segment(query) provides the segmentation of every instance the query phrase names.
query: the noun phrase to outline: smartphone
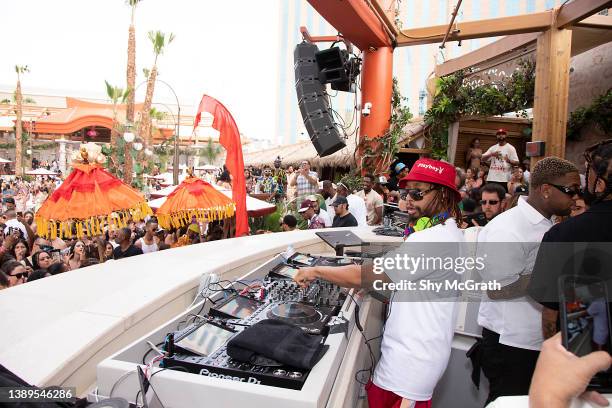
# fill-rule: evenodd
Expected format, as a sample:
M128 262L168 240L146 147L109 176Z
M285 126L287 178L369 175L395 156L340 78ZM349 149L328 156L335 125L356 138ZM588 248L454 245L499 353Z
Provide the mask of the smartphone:
M476 222L479 226L484 226L486 225L488 221L484 213L480 212L481 213L475 213L465 216L465 221L470 227L473 226L472 220L475 220Z
M612 353L612 343L610 337L612 330L610 319L610 301L606 284L602 279L588 276L563 276L559 279L560 309L560 316L562 339L563 346L572 353L580 357L599 350L606 351ZM587 389L596 390L602 392L612 392L612 370L595 374Z
M56 250L52 251L51 250L51 254L53 261L53 263L57 263L61 262L61 259L60 252Z

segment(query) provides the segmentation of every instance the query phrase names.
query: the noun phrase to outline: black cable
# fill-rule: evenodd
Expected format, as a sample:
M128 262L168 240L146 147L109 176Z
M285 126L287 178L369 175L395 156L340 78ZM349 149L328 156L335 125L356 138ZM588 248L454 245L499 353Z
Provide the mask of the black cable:
M368 349L371 364L369 368L359 370L355 373L354 377L355 381L363 385L367 385L367 382L363 382L358 378L361 373L368 372L368 380L371 378L376 361L375 357L368 340L364 332L360 322L359 310L359 306L357 302L354 298L352 294L348 293L347 294L355 304L355 312L356 326L360 332L364 340L364 343Z
M138 398L141 393L141 390L138 390L138 391L135 398L134 403L135 407L137 408L138 406ZM143 407L144 405L144 400L143 402Z

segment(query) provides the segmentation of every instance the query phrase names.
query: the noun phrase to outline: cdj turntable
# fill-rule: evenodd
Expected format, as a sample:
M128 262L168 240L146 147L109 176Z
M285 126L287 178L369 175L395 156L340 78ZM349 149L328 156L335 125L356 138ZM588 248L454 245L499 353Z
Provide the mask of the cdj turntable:
M327 336L333 316L338 316L340 309L347 299L347 290L327 281L315 280L305 289L292 280L297 272L297 267L286 263L277 265L264 277L258 290L254 288L246 295L235 294L214 304L206 318L189 326L182 330L168 334L164 348L166 353L160 366L170 369L177 369L206 376L256 384L270 385L292 389L301 389L308 375L308 371L287 366L261 356L258 357L257 364L243 363L233 360L226 352L227 342L238 333L265 319L274 319L294 324L308 334ZM313 257L304 255L304 260L311 260L318 265L340 266L361 262L354 259Z

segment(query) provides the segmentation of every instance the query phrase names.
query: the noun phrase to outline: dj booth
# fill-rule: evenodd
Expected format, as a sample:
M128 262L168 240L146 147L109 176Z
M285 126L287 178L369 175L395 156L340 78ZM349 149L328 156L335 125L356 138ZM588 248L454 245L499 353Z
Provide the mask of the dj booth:
M315 281L306 289L300 288L292 279L300 266L319 265L341 266L361 262L360 258L319 256L297 253L290 256L278 255L232 282L212 282L209 276L200 287L209 299L199 301L183 313L100 363L97 368L97 389L88 396L91 402L106 398L121 397L133 403L143 404L141 395L146 393L147 407L191 407L205 404L209 406L239 406L268 407L272 406L313 407L356 407L363 399L363 381L367 381L367 371L373 367L375 357L364 341L379 336L382 325L382 304L359 291L341 288L328 282ZM298 327L308 336L318 336L322 342L322 355L312 369L296 368L273 361L263 361L262 365L237 361L228 355L228 342L243 331L266 319L288 322ZM138 367L148 372L151 388L143 387L143 376ZM378 339L368 342L372 348Z

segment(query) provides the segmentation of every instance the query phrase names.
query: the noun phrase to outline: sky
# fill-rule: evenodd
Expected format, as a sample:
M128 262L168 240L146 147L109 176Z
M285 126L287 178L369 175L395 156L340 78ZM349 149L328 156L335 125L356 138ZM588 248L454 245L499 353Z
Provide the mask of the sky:
M142 68L151 68L154 56L147 32L154 29L174 33L176 38L158 59L159 78L169 83L177 93L182 110L193 114L203 94L207 93L221 101L232 113L241 132L251 139L275 139L276 107L278 80L279 0L176 0L172 1L144 0L137 7L135 20L137 85L144 80ZM14 89L16 79L14 65L28 65L31 71L21 79L24 92L39 90L57 91L56 94L105 98L105 80L114 85L125 87L126 77L127 45L130 9L123 0L20 0L2 2L0 8L5 36L0 59L0 90ZM165 86L157 83L153 102L174 103L174 96ZM136 102L144 100L146 84L137 90Z

